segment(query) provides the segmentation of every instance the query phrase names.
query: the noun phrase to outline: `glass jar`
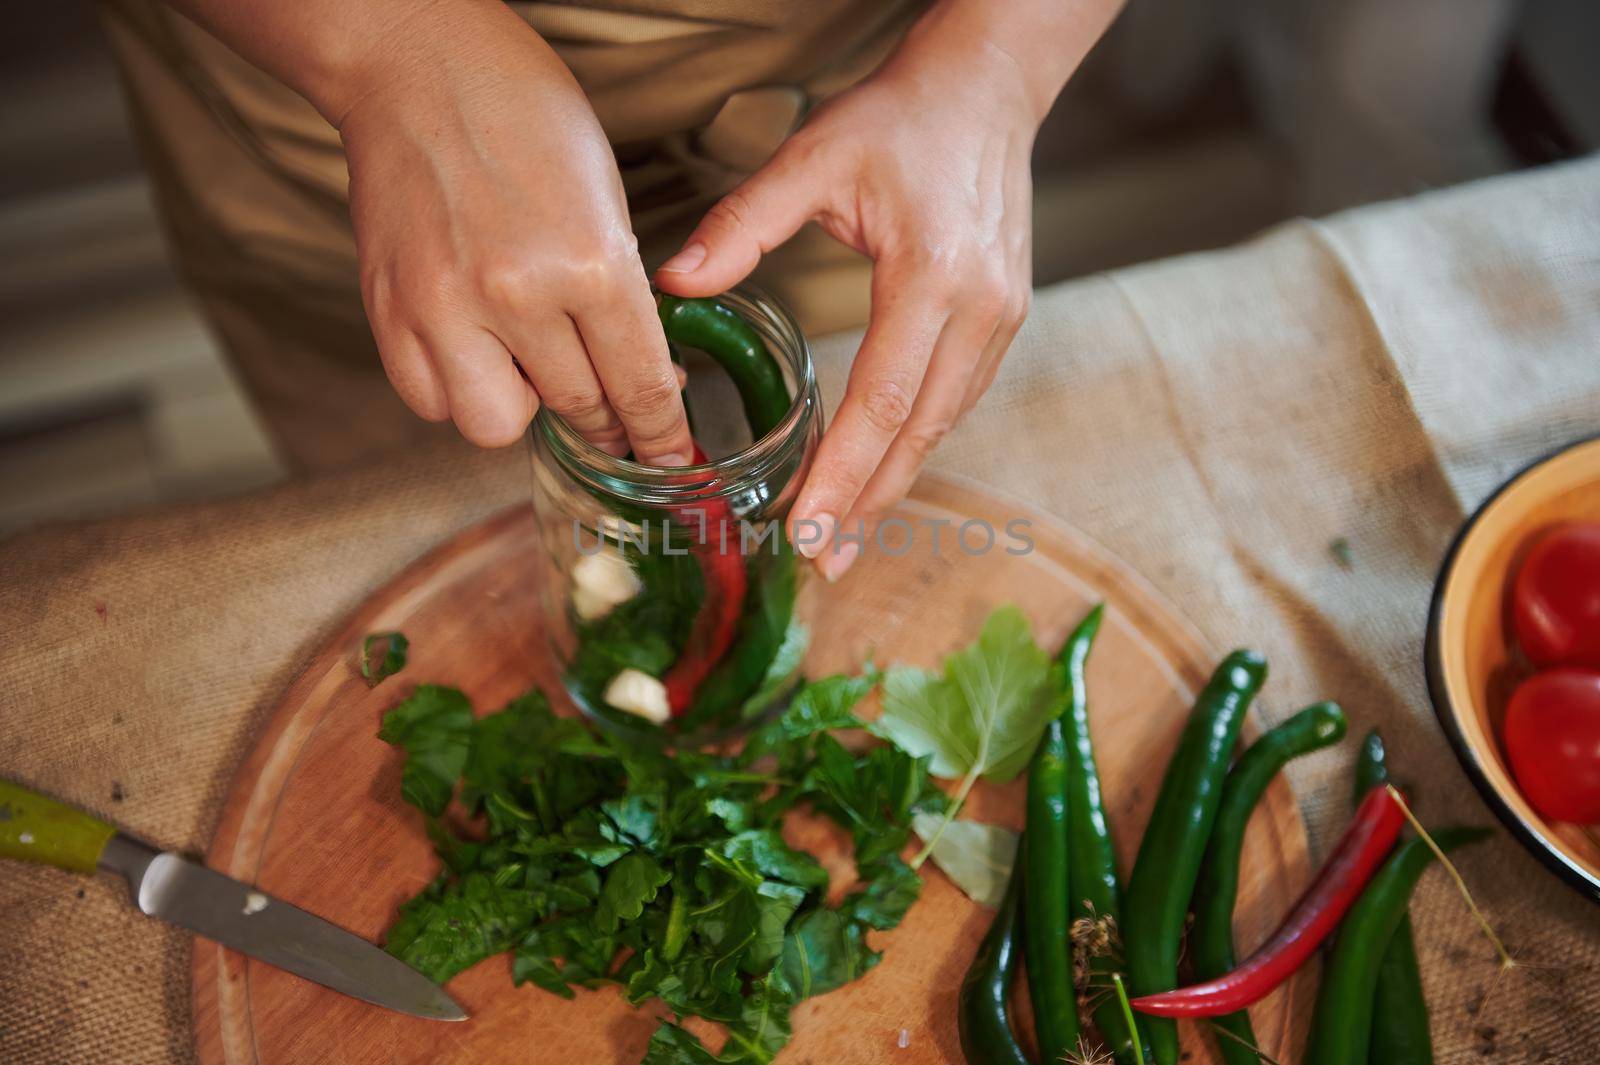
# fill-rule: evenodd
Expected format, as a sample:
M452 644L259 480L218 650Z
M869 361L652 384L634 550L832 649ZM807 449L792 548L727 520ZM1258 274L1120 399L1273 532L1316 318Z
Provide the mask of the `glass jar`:
M545 629L566 689L579 708L608 727L656 739L705 742L736 736L777 707L796 680L808 638L802 566L782 528L821 437L823 416L808 345L791 315L771 296L743 285L711 301L673 301L698 313L713 311L712 328L733 327L755 355L770 353L765 381L769 430L754 439L747 422L761 417L748 392L762 383L739 378L739 368L675 341L672 355L690 374L686 394L696 443L713 457L701 464L679 468L650 467L610 456L584 441L561 417L541 408L530 432L541 576L538 592ZM781 403L773 361L789 398L786 414ZM668 324L669 339L686 332Z

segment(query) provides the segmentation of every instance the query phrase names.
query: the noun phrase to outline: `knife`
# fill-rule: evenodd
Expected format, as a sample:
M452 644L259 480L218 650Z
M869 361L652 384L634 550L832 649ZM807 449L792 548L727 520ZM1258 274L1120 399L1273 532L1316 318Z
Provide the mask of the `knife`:
M137 909L261 961L366 1002L427 1019L461 1021L468 1015L435 983L380 948L331 923L179 855L161 851L84 812L0 778L0 857L47 865L77 873L114 872L126 879Z

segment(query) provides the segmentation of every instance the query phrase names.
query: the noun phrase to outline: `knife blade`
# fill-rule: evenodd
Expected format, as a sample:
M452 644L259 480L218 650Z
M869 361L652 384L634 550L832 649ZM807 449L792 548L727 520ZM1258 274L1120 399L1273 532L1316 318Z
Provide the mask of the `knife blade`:
M110 838L100 860L101 868L116 872L126 878L136 906L145 914L179 926L266 963L363 1001L423 1018L458 1021L468 1016L437 984L378 947L324 919L174 853L162 852L120 833Z
M0 855L85 873L98 869L114 872L125 878L138 910L326 987L373 1004L427 1019L461 1021L468 1016L442 988L381 948L328 921L180 855L159 850L83 812L4 780L0 780Z

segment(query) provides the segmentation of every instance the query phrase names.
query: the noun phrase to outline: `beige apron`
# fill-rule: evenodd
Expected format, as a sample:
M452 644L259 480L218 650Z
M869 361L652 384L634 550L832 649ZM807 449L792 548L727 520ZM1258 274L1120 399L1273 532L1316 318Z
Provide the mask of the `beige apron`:
M338 134L298 94L243 60L186 19L154 0L105 0L105 21L129 91L133 118L178 265L241 375L287 462L302 472L342 466L450 430L415 419L388 388L361 306L354 242L346 206L347 170ZM878 63L923 5L917 0L592 0L587 4L515 3L511 5L556 49L584 87L616 152L646 266L653 266L674 251L713 200L771 155L814 102L853 83ZM867 270L861 259L811 227L766 260L756 277L794 309L808 332L820 333L861 323L867 310Z

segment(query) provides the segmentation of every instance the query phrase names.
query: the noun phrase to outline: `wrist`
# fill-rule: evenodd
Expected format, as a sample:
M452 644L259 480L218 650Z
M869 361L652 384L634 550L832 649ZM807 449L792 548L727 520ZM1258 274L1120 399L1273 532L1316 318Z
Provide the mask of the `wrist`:
M341 129L351 112L364 101L394 93L411 96L424 95L451 79L493 69L499 56L510 50L542 43L535 32L503 3L480 0L402 0L365 7L359 25L343 24L337 32L324 33L301 64L299 89L331 124Z

